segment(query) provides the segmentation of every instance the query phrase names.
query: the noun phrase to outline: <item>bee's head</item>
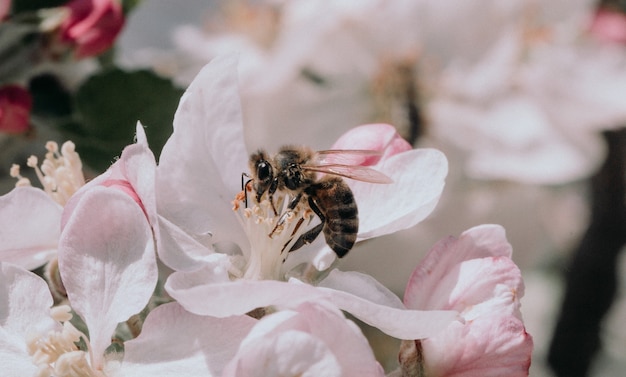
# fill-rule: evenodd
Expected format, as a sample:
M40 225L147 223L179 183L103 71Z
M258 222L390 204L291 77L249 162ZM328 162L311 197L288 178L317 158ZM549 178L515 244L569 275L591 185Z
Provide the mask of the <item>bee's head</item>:
M253 187L256 193L257 202L260 202L261 197L268 189L271 186L274 179L274 174L272 165L271 165L265 152L260 150L250 156L250 167L253 178Z

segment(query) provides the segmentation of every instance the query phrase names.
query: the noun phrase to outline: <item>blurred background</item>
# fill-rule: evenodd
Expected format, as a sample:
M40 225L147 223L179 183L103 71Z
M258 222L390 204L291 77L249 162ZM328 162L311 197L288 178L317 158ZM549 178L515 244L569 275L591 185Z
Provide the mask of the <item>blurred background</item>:
M482 223L503 224L526 283L522 306L525 323L535 342L530 376L623 376L626 369L626 259L621 251L626 241L626 63L626 3L619 1L559 0L544 2L537 0L332 0L311 2L304 0L184 0L111 1L95 6L101 35L75 39L66 20L69 11L85 12L68 4L81 1L0 0L0 194L10 192L16 181L10 174L11 164L22 164L22 175L35 177L25 166L28 155L44 156L46 140L74 140L91 177L105 169L133 139L136 120L146 125L149 142L156 156L171 132L172 118L181 94L202 66L219 54L236 51L240 58L240 86L248 148L274 149L284 144L303 144L325 150L347 129L365 123L390 123L417 148L438 148L447 155L450 169L443 195L434 213L416 227L388 236L360 243L341 263L340 269L367 272L402 297L409 274L436 241ZM398 341L363 326L386 371L396 367Z

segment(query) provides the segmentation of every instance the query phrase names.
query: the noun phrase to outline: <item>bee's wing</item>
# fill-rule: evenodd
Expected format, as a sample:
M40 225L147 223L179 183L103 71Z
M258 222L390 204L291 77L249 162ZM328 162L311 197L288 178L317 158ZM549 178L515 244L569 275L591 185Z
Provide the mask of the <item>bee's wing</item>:
M386 184L393 183L392 179L386 175L376 170L365 166L336 164L329 164L325 165L303 166L304 169L312 171L340 176L352 179L366 182Z
M339 164L343 165L360 165L366 158L375 157L381 157L382 155L381 151L371 150L327 150L317 151L315 154L315 165L322 165Z

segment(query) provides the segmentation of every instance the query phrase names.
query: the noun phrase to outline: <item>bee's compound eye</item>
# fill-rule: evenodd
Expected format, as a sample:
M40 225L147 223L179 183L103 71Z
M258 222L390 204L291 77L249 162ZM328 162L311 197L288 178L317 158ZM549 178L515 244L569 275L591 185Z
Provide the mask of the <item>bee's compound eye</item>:
M257 176L259 180L264 181L272 178L272 169L270 164L265 161L262 161L257 164Z

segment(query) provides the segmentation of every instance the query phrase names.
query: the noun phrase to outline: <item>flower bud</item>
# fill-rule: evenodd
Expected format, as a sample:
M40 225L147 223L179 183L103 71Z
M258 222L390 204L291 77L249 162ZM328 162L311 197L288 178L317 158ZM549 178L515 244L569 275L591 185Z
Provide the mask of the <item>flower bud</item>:
M0 0L0 22L9 14L11 7L11 0Z
M75 54L77 58L83 58L97 55L105 51L111 47L115 39L120 32L125 22L124 16L120 2L117 0L73 0L64 6L67 10L67 15L60 27L61 39L63 42L76 46Z
M7 85L0 88L0 132L15 134L24 133L30 129L29 124L30 112L32 108L32 99L30 94L25 88L15 85Z

